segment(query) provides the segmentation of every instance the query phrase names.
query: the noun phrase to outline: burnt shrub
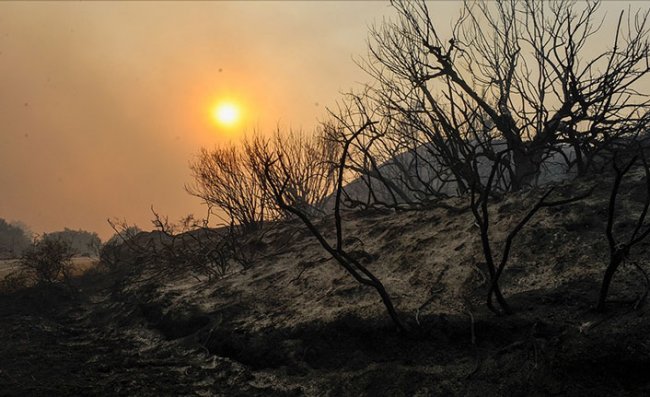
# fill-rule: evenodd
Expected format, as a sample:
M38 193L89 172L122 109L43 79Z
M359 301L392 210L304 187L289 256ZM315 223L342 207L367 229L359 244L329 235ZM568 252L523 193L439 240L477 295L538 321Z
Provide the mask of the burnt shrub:
M58 239L53 239L45 237L33 244L25 250L21 258L20 265L21 270L35 283L41 285L50 285L59 282L68 282L70 277L73 265L71 260L74 254L72 247L67 241Z

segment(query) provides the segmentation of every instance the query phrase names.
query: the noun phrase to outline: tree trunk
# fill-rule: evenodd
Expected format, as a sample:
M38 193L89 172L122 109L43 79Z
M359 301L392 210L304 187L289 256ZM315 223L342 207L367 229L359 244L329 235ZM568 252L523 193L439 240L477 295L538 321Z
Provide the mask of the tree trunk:
M513 313L511 308L501 293L500 288L498 284L498 280L492 280L488 292L487 301L487 305L490 310L496 314L505 314L509 315ZM503 313L499 312L494 306L492 302L492 298L493 294L495 296L498 303L501 307L503 309Z
M618 249L612 254L610 262L605 272L600 291L598 301L596 308L597 311L602 313L605 309L605 302L608 295L609 288L614 275L616 271L622 262L624 258L625 254L624 250Z
M377 280L374 285L374 287L382 298L383 303L386 308L389 315L394 323L398 328L402 332L406 334L410 331L408 327L397 313L392 302L392 300L387 292L384 287L382 283Z
M539 173L539 168L541 161L541 152L538 150L535 151L527 150L526 146L522 143L516 144L518 145L513 148L509 142L509 146L513 149L513 159L515 180L512 181L512 191L518 191L525 187L534 185L534 182Z

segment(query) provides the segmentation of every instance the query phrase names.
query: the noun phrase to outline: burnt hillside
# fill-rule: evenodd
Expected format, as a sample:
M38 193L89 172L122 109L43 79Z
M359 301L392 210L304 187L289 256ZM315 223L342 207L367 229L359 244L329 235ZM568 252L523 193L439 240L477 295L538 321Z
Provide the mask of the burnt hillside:
M0 335L5 342L0 353L0 395L290 395L294 396L565 395L645 395L650 393L650 323L646 306L637 301L647 288L642 270L648 271L648 241L636 245L614 278L605 314L593 310L609 253L605 233L611 176L598 176L558 186L553 194L565 198L596 187L592 195L576 203L540 210L514 240L512 253L500 285L515 314L496 317L485 305L488 278L475 221L464 197L446 200L446 208L401 212L372 210L344 212L343 226L347 249L381 279L411 331L407 335L396 330L374 290L357 284L325 251L299 221L279 223L249 235L240 247L250 261L245 269L235 264L223 278L209 280L190 271L155 277L155 266L117 275L99 270L77 281L80 291L73 295L63 289L22 291L2 295ZM544 191L540 188L504 196L490 205L491 237L499 251L506 236ZM634 171L624 178L620 193L614 234L625 234L634 223L645 198L645 174ZM317 226L333 239L333 220L325 219Z

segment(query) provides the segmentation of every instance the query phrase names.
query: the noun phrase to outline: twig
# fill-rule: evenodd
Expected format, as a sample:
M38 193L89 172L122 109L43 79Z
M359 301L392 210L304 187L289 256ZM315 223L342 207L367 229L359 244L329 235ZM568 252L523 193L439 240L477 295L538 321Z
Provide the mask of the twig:
M298 275L289 281L288 284L290 284L299 280L302 275L309 267L305 265L303 267L298 274Z
M416 310L415 319L418 326L421 326L419 319L419 317L420 311L433 302L433 300L437 297L436 293L437 294L443 291L444 291L445 287L442 287L437 290L431 292L431 296L417 309Z

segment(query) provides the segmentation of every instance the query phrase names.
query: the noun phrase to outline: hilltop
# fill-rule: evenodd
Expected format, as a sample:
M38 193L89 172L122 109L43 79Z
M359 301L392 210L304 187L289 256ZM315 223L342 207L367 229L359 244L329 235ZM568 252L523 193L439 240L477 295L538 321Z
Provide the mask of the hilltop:
M0 353L0 388L3 395L101 395L418 396L441 395L486 396L519 395L647 395L650 391L650 357L648 305L633 306L646 287L642 273L631 262L648 269L648 242L635 246L628 261L615 275L606 314L593 311L608 256L605 228L609 178L596 176L558 186L557 192L570 196L597 187L591 196L575 203L541 210L518 235L501 283L504 295L517 313L509 316L496 316L484 306L487 278L477 226L465 198L451 198L441 206L419 211L351 210L343 213L344 235L348 249L383 281L397 308L412 330L407 336L398 332L373 289L359 285L333 260L298 220L272 224L248 236L241 246L249 261L247 267L235 266L222 279L199 277L189 272L154 278L151 268L115 282L115 275L97 271L78 281L81 291L77 297L56 289L44 306L35 290L2 295L0 336L6 341ZM490 206L492 238L499 243L543 192L544 187L506 195ZM621 190L622 206L615 232L620 233L634 223L635 204L645 200L644 174L637 173L626 178ZM333 221L327 218L318 224L328 238L334 238Z

